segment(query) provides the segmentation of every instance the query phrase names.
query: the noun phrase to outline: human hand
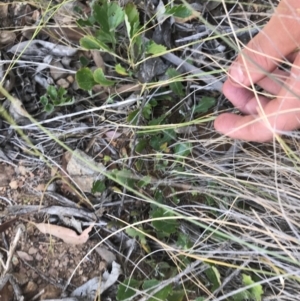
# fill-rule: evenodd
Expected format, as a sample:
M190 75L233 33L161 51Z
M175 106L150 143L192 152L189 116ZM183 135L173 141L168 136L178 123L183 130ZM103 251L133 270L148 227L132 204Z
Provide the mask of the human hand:
M230 113L224 113L217 117L214 124L216 130L232 138L252 141L263 142L271 140L274 134L278 134L300 128L300 52L295 52L300 46L300 0L282 0L271 19L261 32L251 40L232 65L229 71L228 78L224 84L223 89L223 93L232 103L236 107L245 115L243 116L237 115ZM271 98L261 94L257 94L253 88L253 84L256 84L272 95L277 97ZM283 61L287 61L291 62L292 66L290 71L285 71L278 69L278 65Z

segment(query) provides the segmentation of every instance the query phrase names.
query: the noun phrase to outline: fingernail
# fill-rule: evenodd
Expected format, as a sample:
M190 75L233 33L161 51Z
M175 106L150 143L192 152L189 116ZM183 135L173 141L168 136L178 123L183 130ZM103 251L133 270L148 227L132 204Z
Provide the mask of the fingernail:
M229 77L232 81L236 83L243 84L245 78L244 73L240 65L241 64L236 63L232 63L234 64L230 67L229 73Z

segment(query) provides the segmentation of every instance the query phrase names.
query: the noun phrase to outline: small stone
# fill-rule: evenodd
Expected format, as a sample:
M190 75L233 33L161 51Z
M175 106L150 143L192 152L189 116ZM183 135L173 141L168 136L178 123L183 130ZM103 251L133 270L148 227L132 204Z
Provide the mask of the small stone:
M74 81L74 77L71 75L70 75L66 78L69 83L73 83Z
M18 188L19 187L18 182L17 180L14 180L9 183L10 188L14 190Z
M67 89L70 85L70 83L66 80L63 78L62 78L57 81L56 82L57 85L63 88Z
M68 76L68 72L63 70L64 68L64 67L60 62L56 61L52 61L50 65L54 67L50 67L50 73L54 81L56 81L67 76ZM57 68L54 68L55 67Z
M43 258L38 252L36 255L36 259L37 261L41 261Z
M32 247L30 247L28 251L29 256L30 255L33 255L37 253L38 251L36 248Z

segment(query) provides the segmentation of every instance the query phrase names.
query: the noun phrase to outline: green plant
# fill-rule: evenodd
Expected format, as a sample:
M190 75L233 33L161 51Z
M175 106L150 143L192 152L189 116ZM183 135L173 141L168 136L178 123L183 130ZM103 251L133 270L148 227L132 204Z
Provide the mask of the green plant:
M93 4L91 16L85 20L78 20L78 24L82 27L88 26L93 28L93 34L84 36L80 40L80 44L84 49L91 50L97 50L109 53L116 59L115 70L118 74L125 76L135 74L136 69L145 58L162 55L167 50L165 46L156 44L154 41L147 41L143 39L143 34L145 30L145 25L141 25L139 12L132 2L127 3L123 8L117 3L100 0ZM92 72L89 68L85 67L77 71L76 77L79 87L85 90L91 90L95 84L99 84L105 86L110 86L115 83L105 78L102 68ZM171 15L182 17L190 16L191 12L185 5L176 5L171 8L167 7L165 14L166 16ZM115 48L121 36L123 45L122 54L120 56L120 49ZM117 30L124 24L126 34L126 38L124 41L124 32ZM172 78L176 71L169 71ZM176 87L176 84L171 83L172 87ZM126 69L123 65L127 65ZM177 80L181 80L180 76ZM183 95L182 91L179 95Z
M40 97L40 101L43 106L45 111L49 113L53 112L54 108L58 106L70 105L74 102L73 98L69 96L67 96L67 90L61 87L58 88L58 89L54 86L50 85L47 89L46 94Z

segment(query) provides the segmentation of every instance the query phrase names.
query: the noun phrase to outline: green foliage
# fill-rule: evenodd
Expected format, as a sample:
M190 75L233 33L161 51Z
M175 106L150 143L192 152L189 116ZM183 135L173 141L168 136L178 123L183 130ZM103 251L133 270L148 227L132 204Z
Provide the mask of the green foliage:
M124 18L124 12L120 6L117 3L105 1L102 5L96 4L93 7L93 15L95 19L96 23L100 24L100 28L97 32L97 39L107 46L103 49L109 49L109 44L111 44L114 50L117 42L116 33L117 27L123 22Z
M149 297L148 301L155 301L159 300L163 301L166 300L166 299L170 293L171 293L172 289L171 285L164 286L161 290L156 293L150 298ZM150 279L152 280L146 280L143 285L143 289L148 289L157 285L161 282L156 280ZM151 290L149 290L149 294L151 294Z
M124 282L118 285L117 300L120 301L124 300L131 297L135 295L136 288L137 289L138 289L141 283L141 282L131 278L123 281Z
M156 229L157 233L157 235L161 237L160 238L164 237L168 237L172 234L176 232L178 228L178 222L176 218L175 220L175 216L174 213L168 210L158 207L156 208L151 210L150 215L151 218L160 218L162 219L154 220L153 219L152 224L155 229ZM167 219L165 218L170 218L171 219ZM171 218L174 217L174 219Z
M186 18L192 15L192 11L184 5L182 4L180 5L175 5L172 7L167 7L165 13L167 15L171 15L175 17L182 18Z
M128 41L125 45L128 65L133 68L126 69L117 62L114 70L119 74L125 76L131 76L135 70L129 70L136 68L135 64L145 52L148 55L159 55L166 51L165 47L152 41L148 43L143 49L143 42L142 38L143 28L140 23L140 16L138 11L136 5L131 2L127 3L123 9L117 2L99 1L92 6L92 14L87 20L78 20L78 25L83 26L101 27L95 32L94 36L90 35L86 35L80 39L80 44L82 48L89 50L98 50L110 53L117 58L119 58L116 52L116 46L118 42L118 28L125 25ZM99 84L103 86L111 86L116 83L105 78L103 70L97 69L94 73L86 68L89 62L81 59L83 68L78 71L76 75L76 79L80 88L87 91L91 90L95 84ZM149 111L144 114L149 116L150 108L144 108Z
M91 192L94 194L98 192L101 193L105 191L106 189L105 183L102 181L98 180L94 182L93 185Z
M234 295L233 297L232 297L234 301L243 301L248 299L251 300L256 301L260 301L262 300L263 290L262 285L258 284L256 284L251 288ZM247 286L255 284L255 282L251 277L251 276L244 274L242 274L242 279L244 287L245 286Z
M137 35L141 27L139 19L139 13L135 5L131 2L129 2L125 7L125 22L128 36L130 39L134 39L135 35Z
M248 290L250 292L251 298L252 298L256 301L260 301L262 300L263 290L261 285L260 284L256 284L256 285ZM242 274L242 276L243 284L246 286L251 285L256 283L252 280L251 276L244 274Z
M135 182L134 176L131 171L132 170L126 169L118 170L116 169L112 171L111 175L119 182L123 185L127 186L131 188L135 188Z
M153 41L149 41L146 45L146 52L147 54L151 54L155 55L162 54L167 50L165 46L157 44Z
M58 88L58 89L54 86L50 85L47 89L46 94L40 97L40 101L43 106L45 111L49 113L53 112L54 108L58 106L68 105L73 104L74 101L72 97L68 96L67 95L67 90L61 87Z
M182 157L187 157L191 152L191 143L178 143L174 148L174 154L175 154ZM180 159L179 157L178 160Z
M205 269L205 273L207 277L210 282L212 287L211 286L211 291L214 291L220 287L221 283L221 278L220 274L218 270L215 266L212 266L206 270Z
M76 79L78 84L81 89L86 90L91 90L96 83L92 72L89 68L85 67L80 69L79 69L76 74Z
M129 74L124 67L121 66L121 64L117 64L115 67L115 70L118 74L123 75L125 76Z
M141 285L143 290L147 291L147 294L151 294L157 285L161 282L156 279L151 279L143 281L145 282L138 281L134 279L130 278L132 279L127 279L122 283L118 285L117 300L120 301L125 300L135 295L135 290L139 289ZM180 295L178 291L173 292L172 287L171 285L167 285L157 292L146 301L164 301L169 300L178 301L183 300L179 298L182 294L182 291ZM177 298L172 299L168 299L167 300L168 296L173 296Z
M185 96L184 95L184 87L182 83L182 79L179 72L175 69L173 68L169 68L166 73L170 79L170 87L173 93L181 97Z
M76 79L80 88L87 91L91 90L96 84L100 84L100 85L105 87L107 86L111 86L115 84L115 82L110 80L106 79L102 69L101 68L97 68L92 74L92 72L89 68L85 67L80 69L79 69L76 74Z
M216 103L216 102L215 98L211 97L203 96L205 97L202 97L200 102L194 108L194 112L197 113L207 113L208 110L213 107Z
M106 79L102 69L100 68L99 68L95 70L93 75L95 82L101 85L102 86L111 86L115 84L115 82L110 80Z
M167 147L168 143L175 139L176 138L176 134L174 130L172 129L168 130L165 130L158 134L156 133L151 136L150 140L150 144L153 149L157 151L164 151L168 152Z
M183 290L176 290L172 291L169 295L167 299L167 301L182 301L184 299L185 295L185 291Z

